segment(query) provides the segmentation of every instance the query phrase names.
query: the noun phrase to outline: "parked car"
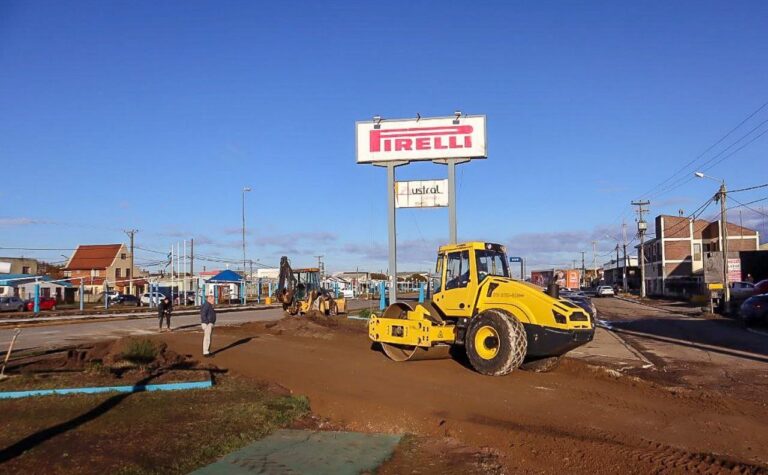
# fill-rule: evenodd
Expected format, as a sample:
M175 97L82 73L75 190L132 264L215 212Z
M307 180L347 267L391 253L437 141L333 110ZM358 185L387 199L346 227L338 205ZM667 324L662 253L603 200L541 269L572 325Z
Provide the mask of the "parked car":
M56 310L57 299L50 297L39 297L39 310ZM34 299L30 299L25 302L25 307L27 311L34 311Z
M739 281L730 283L731 291L731 298L733 299L740 300L748 298L755 294L755 284L748 282L740 282Z
M768 293L768 279L764 279L766 280L762 280L755 284L754 289L754 295L757 295L764 294Z
M743 302L740 308L740 317L746 326L750 326L759 323L768 323L768 293L766 294L756 295L749 298Z
M613 296L616 294L611 286L599 286L596 291L596 296L599 297Z
M133 295L120 295L114 303L115 305L136 306L141 306L141 300L137 297Z
M25 305L23 301L17 297L14 296L10 297L6 297L0 298L0 311L24 311Z
M345 298L350 298L350 299L355 297L354 293L354 289L348 288L350 289L340 289L339 291L339 295Z
M107 295L110 303L117 301L117 300L122 294L119 292L115 290L111 290L107 292ZM99 301L103 302L104 297L104 293L102 290L99 295Z
M156 292L151 292L151 297L149 292L143 294L140 300L141 305L150 305L150 301L155 305L160 304L158 303L167 296L162 293Z

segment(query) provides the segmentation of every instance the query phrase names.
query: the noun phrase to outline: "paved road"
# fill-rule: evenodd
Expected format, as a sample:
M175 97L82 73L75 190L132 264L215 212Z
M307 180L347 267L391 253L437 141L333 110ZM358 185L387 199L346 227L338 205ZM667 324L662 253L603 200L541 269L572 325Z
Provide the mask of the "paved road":
M14 351L32 349L47 349L92 341L116 338L132 335L145 335L158 333L158 323L156 317L123 319L109 318L95 321L91 320L81 322L57 323L24 327L16 343ZM234 325L257 321L273 321L282 318L284 314L281 308L270 308L259 310L236 311L218 314L217 325ZM198 313L191 315L173 315L171 327L178 331L197 328L200 322ZM14 328L0 328L0 350L4 353L14 333ZM367 308L372 304L367 301L351 301L348 306L352 309Z
M657 308L614 298L594 299L600 318L606 321L607 327L656 365L656 369L694 384L717 385L741 384L768 389L768 336L747 332L736 321L729 319L707 319L679 313L667 307Z

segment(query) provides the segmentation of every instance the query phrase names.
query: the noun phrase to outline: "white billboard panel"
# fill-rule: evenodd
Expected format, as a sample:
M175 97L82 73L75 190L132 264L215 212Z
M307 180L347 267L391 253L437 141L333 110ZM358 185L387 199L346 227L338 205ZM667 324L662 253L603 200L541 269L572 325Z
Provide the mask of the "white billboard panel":
M408 119L382 120L378 125L373 122L356 122L356 151L357 163L366 163L400 161L433 160L451 158L487 158L486 129L486 116L461 116L461 117Z
M396 208L415 208L444 207L448 207L448 179L441 180L432 180L410 181L396 182L395 193Z

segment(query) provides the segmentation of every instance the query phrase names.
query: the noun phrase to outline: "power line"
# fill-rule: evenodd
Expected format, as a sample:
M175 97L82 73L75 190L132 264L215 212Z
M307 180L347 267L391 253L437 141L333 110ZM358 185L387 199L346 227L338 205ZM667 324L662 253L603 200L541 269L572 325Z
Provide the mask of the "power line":
M768 214L750 207L749 205L759 202L763 201L768 200L768 197L766 197L745 203L742 203L732 197L728 198L732 200L739 204L739 206L729 208L729 210L741 207L745 207L750 210L754 212L763 216L768 216Z
M768 132L768 128L738 148L727 155L722 157L714 163L708 166L705 166L718 157L724 152L741 140L741 138L732 144L727 148L707 161L702 164L702 171L706 171L711 169L726 159L731 157L748 146ZM666 188L659 191L656 195L656 197L678 188L692 181L696 177L692 176L682 176L677 180ZM761 125L768 122L767 118ZM743 138L751 133L751 130L749 133L742 137Z
M757 114L768 105L768 102L765 102L729 131L713 144L671 175L665 180L658 184L642 195L643 196L647 196L671 180L677 175L686 169L705 155L721 143L744 124ZM738 139L736 143L742 139Z
M748 191L761 188L768 187L768 183L765 184L759 185L758 185L740 189L733 190L729 190L727 193L729 194L738 192L747 191Z

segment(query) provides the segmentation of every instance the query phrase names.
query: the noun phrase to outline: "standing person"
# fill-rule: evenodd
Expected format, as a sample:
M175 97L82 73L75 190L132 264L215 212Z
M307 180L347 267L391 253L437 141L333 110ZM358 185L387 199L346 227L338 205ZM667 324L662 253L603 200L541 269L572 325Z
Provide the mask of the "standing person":
M170 332L170 321L172 309L172 305L169 300L167 296L161 300L158 306L159 330L162 330L163 319L165 318L166 322L166 327Z
M216 313L214 307L214 297L210 295L206 297L206 302L201 307L200 315L201 319L201 326L204 332L203 345L203 355L206 357L211 357L210 348L213 328L216 321Z

